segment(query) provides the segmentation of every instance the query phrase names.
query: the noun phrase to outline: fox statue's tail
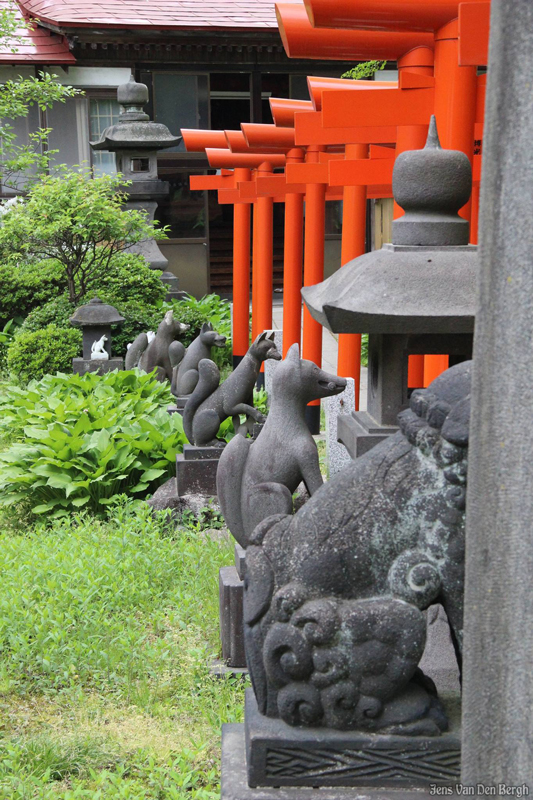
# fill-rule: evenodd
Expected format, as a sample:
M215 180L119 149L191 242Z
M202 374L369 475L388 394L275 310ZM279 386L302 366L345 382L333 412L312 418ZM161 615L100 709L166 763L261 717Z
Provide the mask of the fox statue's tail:
M194 417L199 407L209 396L215 392L219 385L220 381L220 373L218 368L214 362L208 359L202 359L199 363L198 367L199 377L197 385L188 400L185 406L183 416L183 424L185 433L189 442L194 445L193 428Z
M240 435L235 435L231 441L227 444L222 453L217 471L217 493L220 506L225 522L231 533L240 545L245 548L248 543L242 513L242 500L244 488L242 484L246 463L251 445L253 440Z
M145 332L139 334L133 342L128 348L125 358L125 369L128 370L138 367L141 357L148 346L148 338Z

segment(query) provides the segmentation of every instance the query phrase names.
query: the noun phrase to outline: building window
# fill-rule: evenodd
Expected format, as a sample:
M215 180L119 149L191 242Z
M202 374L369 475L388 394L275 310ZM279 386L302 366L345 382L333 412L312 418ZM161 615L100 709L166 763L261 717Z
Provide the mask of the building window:
M163 225L169 225L168 237L172 239L205 239L207 234L206 223L206 191L191 191L189 182L190 176L194 174L205 174L204 172L178 171L170 173L163 171L162 178L168 182L170 190L168 196L160 200L156 213L156 219Z
M120 110L120 106L117 100L112 98L91 98L89 105L90 140L93 142L98 140L105 129L111 125L116 124L118 121ZM115 154L108 151L98 151L94 150L92 154L93 167L95 174L111 174L116 173Z
M208 89L208 76L204 74L193 74L166 72L154 72L152 76L153 86L153 117L156 122L165 124L173 135L180 136L180 128L209 128ZM176 146L165 149L165 153L185 152L185 146L182 142Z

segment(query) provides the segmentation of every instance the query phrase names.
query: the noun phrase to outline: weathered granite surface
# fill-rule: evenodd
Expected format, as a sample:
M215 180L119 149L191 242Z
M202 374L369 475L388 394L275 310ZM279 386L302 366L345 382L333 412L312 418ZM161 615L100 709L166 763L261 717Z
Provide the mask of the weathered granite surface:
M475 332L467 525L467 554L465 594L464 747L462 781L474 785L527 787L533 795L533 614L531 580L533 573L533 427L530 422L533 414L532 376L533 372L533 229L529 222L533 214L533 151L530 144L533 127L532 83L533 67L533 3L529 0L492 0L481 201L479 297Z
M172 394L177 398L188 396L194 391L199 379L198 364L203 359L211 359L211 352L213 347L223 347L226 342L226 338L215 331L211 323L204 323L199 334L187 348L183 347L180 354L176 353L174 357L178 364L174 366L171 387Z
M400 415L400 431L351 464L316 492L296 515L273 515L255 528L247 548L244 612L247 661L260 712L268 717L280 717L287 725L412 736L440 737L448 723L433 689L417 669L426 643L426 619L423 611L438 601L446 609L458 658L461 652L464 567L464 518L469 416L471 362L465 362L446 371L426 389L412 393L410 408Z
M320 470L317 447L306 423L305 410L310 401L343 392L346 385L346 379L324 372L312 361L300 359L299 348L296 343L290 349L284 361L279 364L273 376L270 410L262 431L256 440L234 437L226 447L220 459L217 475L217 493L226 523L234 537L243 547L247 547L256 526L272 514L293 514L293 494L303 480L311 497L322 485L323 480Z
M129 347L125 359L126 369L132 369L137 367L145 372L150 372L157 368L157 378L162 381L166 380L171 381L174 367L179 363L180 358L183 354L183 346L176 338L189 329L189 325L180 322L174 318L172 309L165 314L165 315L157 330L155 336L149 341L146 333L140 333Z
M326 450L328 477L331 478L345 467L351 460L351 456L344 444L339 441L338 432L339 418L345 416L351 418L351 414L355 411L355 384L353 378L348 378L344 392L340 395L336 395L325 399L324 403L326 422Z
M272 391L272 384L274 373L280 362L273 360L265 361L264 373L265 379L265 385L264 387L267 394L267 399L270 406ZM273 330L271 331L267 331L267 336L272 336L278 350L281 354L283 351L283 330Z
M183 413L184 429L189 441L199 446L217 445L216 437L221 423L228 417L232 417L235 431L244 434L251 431L253 421L264 422L263 415L253 407L253 391L262 363L268 359L280 360L281 356L273 340L262 333L252 344L247 353L235 369L221 385L220 373L215 363L207 359L201 360L198 366L199 380L186 405ZM246 415L247 419L245 424L241 426L240 415Z

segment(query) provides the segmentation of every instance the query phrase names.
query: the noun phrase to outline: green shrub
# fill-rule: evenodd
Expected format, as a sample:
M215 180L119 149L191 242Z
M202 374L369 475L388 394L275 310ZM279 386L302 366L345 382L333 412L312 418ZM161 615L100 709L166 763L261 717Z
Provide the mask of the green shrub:
M3 327L2 331L0 331L0 372L5 372L7 368L7 355L8 349L13 340L18 327L15 320L11 318Z
M121 303L137 303L149 306L161 304L164 299L167 289L161 280L159 271L151 269L143 256L133 253L120 253L113 257L110 265L104 269L98 268L88 281L86 296L90 299L93 294L97 294L103 300L117 306Z
M55 261L51 260L41 261L21 261L9 260L0 265L0 325L4 325L9 320L15 318L24 318L33 310L58 297L66 291L66 283L62 267Z
M133 493L142 499L174 473L175 457L186 441L180 414L169 415L165 408L172 400L168 385L160 384L152 375L140 374L136 371L115 371L102 376L96 374L47 376L38 382L34 381L25 389L10 385L0 397L0 435L7 432L15 441L0 457L0 504L7 506L23 501L31 503L33 513L56 517L83 508L100 515L119 494Z
M139 302L126 302L109 299L103 293L99 293L100 298L113 303L125 320L122 326L114 326L112 332L112 350L113 356L125 356L127 349L127 344L133 341L139 333L151 330L156 330L164 315L164 311L159 307L151 305L144 305ZM32 311L24 321L22 327L23 331L36 331L50 324L54 324L62 328L70 328L69 320L76 308L70 303L66 294L62 296L50 301L43 306Z
M165 308L173 307L175 318L182 322L191 326L190 328L181 339L187 347L199 334L202 326L205 322L210 322L216 331L227 338L225 348L213 348L212 353L213 360L222 369L232 363L231 322L231 310L230 303L215 294L209 294L198 300L191 296L179 301L174 301L170 304L165 304Z
M61 328L67 329L71 327L69 320L75 310L74 306L70 303L66 294L64 294L49 301L43 305L31 311L22 324L22 331L38 331L46 327L51 324Z
M127 344L133 342L136 337L141 333L151 330L156 331L158 326L163 319L165 311L160 307L152 306L147 306L137 302L117 302L116 306L120 313L126 319L122 326L113 328L112 338L112 349L114 355L124 357L127 351Z
M62 328L50 323L44 328L34 331L19 331L14 338L7 351L7 366L8 372L15 376L19 381L24 382L34 379L38 380L45 375L72 369L72 359L79 356L81 352L82 335L80 331L73 328Z
M67 299L67 284L63 268L57 261L50 259L46 261L15 262L13 259L0 266L0 324L4 324L10 319L19 317L24 319L33 311L51 302ZM162 303L166 290L157 271L151 270L143 257L135 254L127 253L114 256L106 270L99 270L89 282L86 295L79 303L88 302L96 293L103 300L117 306L127 303L135 303L153 307ZM50 310L46 310L45 315L49 322L58 321L59 317L49 318ZM75 308L62 302L59 307L64 310ZM30 329L36 329L35 322Z
M0 252L10 255L53 259L61 264L70 301L77 304L87 294L90 283L96 275L106 273L114 257L153 235L158 227L157 223L148 221L145 214L139 209L125 209L123 187L128 184L121 175L94 175L86 166L70 170L62 164L53 174L45 176L31 187L23 201L15 203L4 209L0 231ZM158 237L166 238L165 230L158 230Z

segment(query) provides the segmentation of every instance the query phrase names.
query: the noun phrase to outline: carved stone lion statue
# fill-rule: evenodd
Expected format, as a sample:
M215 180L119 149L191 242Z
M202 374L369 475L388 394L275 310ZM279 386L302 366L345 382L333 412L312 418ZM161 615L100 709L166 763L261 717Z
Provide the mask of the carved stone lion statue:
M426 623L423 611L437 601L445 607L459 659L462 647L464 564L464 529L471 362L464 362L442 373L427 389L413 392L409 409L399 414L400 431L353 462L315 493L295 516L271 516L256 527L247 550L244 605L246 656L260 712L293 725L400 734L439 736L448 723L432 682L417 668L425 647Z

